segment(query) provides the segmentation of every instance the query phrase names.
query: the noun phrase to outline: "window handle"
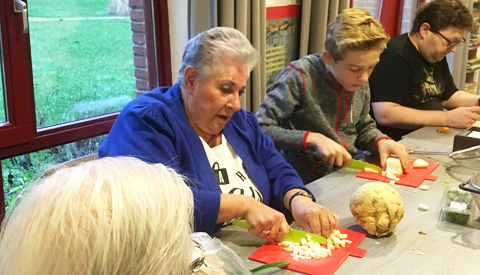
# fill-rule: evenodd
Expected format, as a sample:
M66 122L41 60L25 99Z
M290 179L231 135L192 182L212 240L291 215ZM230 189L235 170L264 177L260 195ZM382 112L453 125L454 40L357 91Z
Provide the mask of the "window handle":
M23 28L23 33L28 33L29 29L28 20L28 14L27 7L25 2L20 0L14 0L14 12L16 13L20 13L22 14Z

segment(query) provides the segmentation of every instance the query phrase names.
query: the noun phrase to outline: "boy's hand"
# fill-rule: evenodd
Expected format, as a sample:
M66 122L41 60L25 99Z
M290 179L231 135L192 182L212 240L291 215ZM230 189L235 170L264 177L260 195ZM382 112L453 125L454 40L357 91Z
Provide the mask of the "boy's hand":
M319 133L314 133L312 132L307 135L306 144L310 147L315 148L321 155L325 164L332 166L334 165L340 167L348 165L352 158L352 157L345 149L345 148L333 140Z
M383 139L378 142L378 149L381 163L381 167L384 171L386 168L386 164L387 158L392 155L396 155L396 157L400 160L404 173L407 173L409 169L409 161L408 152L405 146L393 140L387 139Z

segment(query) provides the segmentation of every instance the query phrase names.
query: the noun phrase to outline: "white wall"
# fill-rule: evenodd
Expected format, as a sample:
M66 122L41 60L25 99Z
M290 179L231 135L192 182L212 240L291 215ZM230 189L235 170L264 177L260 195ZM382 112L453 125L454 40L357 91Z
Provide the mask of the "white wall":
M287 5L296 4L301 3L301 0L266 0L266 7L284 6Z
M404 0L401 33L405 33L410 31L411 25L416 7L417 0ZM371 15L377 18L377 8L379 0L353 0L353 7L360 8L367 10ZM385 0L383 1L389 1Z
M356 8L360 8L368 11L372 16L376 17L377 13L377 8L378 0L354 0L353 3L353 7Z
M168 0L169 23L170 41L171 60L172 70L172 83L176 83L178 77L178 73L181 66L182 57L185 46L188 41L188 0Z

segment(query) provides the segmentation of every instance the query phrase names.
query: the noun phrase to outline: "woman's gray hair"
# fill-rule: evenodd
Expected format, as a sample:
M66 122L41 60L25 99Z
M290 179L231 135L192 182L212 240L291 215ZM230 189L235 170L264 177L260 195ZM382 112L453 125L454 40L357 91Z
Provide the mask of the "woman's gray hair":
M214 74L216 65L221 63L226 54L240 63L246 64L250 73L254 69L258 59L258 54L244 34L235 29L227 27L216 27L203 32L188 41L182 59L182 66L179 72L178 83L184 88L184 75L186 67L191 66L196 69L201 79Z
M183 274L189 272L193 247L190 235L193 229L193 195L183 178L172 169L160 164L149 164L131 157L107 158L80 163L78 166L61 168L51 175L39 180L4 221L0 234L0 274L26 275L68 274L104 275L113 274Z

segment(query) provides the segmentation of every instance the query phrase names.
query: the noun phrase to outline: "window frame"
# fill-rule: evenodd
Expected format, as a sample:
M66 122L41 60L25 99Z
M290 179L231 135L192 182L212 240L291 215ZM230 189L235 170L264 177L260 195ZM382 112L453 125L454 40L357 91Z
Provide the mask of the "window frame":
M36 121L35 120L33 92L29 92L33 89L33 80L31 70L27 70L27 66L31 66L30 54L22 54L21 49L30 49L27 35L23 34L21 14L13 13L13 5L14 1L3 1L0 11L0 22L2 39L3 57L5 105L8 121L5 123L0 123L0 148L29 141L34 138L34 129L36 125L31 123ZM31 81L24 81L24 77L30 80ZM15 64L12 58L15 57Z
M0 160L41 150L105 134L109 132L119 112L111 113L43 128L37 129L36 124L33 82L29 38L28 34L23 34L21 14L13 13L13 1L3 1L0 5L0 20L3 45L5 70L5 90L7 99L6 106L9 122L0 124ZM169 23L168 18L168 0L139 0L143 1L145 20L147 52L147 60L149 71L149 82L151 88L161 85L171 85L172 81L170 51ZM4 195L0 203L0 223L5 213ZM0 177L0 194L3 194L3 177ZM26 76L29 81L24 81ZM15 64L12 60L15 56ZM20 59L23 65L19 65Z

